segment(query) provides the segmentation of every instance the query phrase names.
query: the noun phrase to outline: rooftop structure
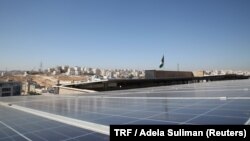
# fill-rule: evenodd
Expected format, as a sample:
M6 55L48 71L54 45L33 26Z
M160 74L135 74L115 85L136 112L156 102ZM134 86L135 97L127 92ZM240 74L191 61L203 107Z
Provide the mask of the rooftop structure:
M0 97L9 96L14 96L21 95L21 84L18 82L0 82Z
M145 78L148 79L159 79L174 78L189 78L194 77L193 73L192 72L184 71L173 71L157 70L145 70Z

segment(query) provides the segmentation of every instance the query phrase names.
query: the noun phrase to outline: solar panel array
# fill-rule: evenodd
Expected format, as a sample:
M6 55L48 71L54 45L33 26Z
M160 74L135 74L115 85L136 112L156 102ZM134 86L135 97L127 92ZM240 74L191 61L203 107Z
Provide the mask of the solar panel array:
M250 116L250 80L238 80L236 81L226 81L180 85L145 88L117 91L103 92L83 95L35 96L11 97L1 98L0 101L53 114L98 124L102 125L121 124L207 124L246 124ZM9 108L1 107L1 111L0 120L25 135L33 136L43 140L53 140L55 136L60 136L55 140L77 140L81 137L95 137L99 140L108 140L108 136L98 133L43 118L30 114ZM0 124L0 134L5 134L6 127ZM6 138L16 138L14 134L7 135ZM16 125L23 124L21 128ZM72 129L72 134L67 132ZM47 137L48 133L52 136Z
M73 140L75 141L84 139L88 140L94 140L92 139L101 140L109 140L109 137L105 135L93 132L85 129L79 128L65 124L37 116L23 112L17 110L2 106L0 106L0 114L1 112L0 121L0 140L15 140L17 141L28 140L28 139L37 141L58 140ZM23 135L24 137L21 136Z

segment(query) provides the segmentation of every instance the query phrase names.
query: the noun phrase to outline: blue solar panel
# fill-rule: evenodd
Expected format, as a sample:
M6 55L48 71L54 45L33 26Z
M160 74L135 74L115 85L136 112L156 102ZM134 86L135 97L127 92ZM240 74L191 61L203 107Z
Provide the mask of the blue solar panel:
M250 114L250 80L239 80L237 81L227 81L203 83L145 88L129 90L102 92L85 95L65 95L12 97L1 98L0 101L44 112L89 122L101 125L120 124L163 124L167 125L178 124L244 124L249 120ZM108 136L103 134L76 127L23 112L10 108L0 107L0 120L12 127L33 140L52 140L56 139L67 140L109 140ZM0 124L0 140L19 138L19 135Z
M101 134L88 130L72 126L55 121L44 118L23 112L11 108L0 106L0 110L1 114L0 116L1 120L0 125L0 140L12 140L20 141L24 140L27 141L28 139L32 140L41 141L67 140L71 140L81 138L87 136L90 138L96 138L92 136L96 136L100 140L106 141L110 138L106 135Z

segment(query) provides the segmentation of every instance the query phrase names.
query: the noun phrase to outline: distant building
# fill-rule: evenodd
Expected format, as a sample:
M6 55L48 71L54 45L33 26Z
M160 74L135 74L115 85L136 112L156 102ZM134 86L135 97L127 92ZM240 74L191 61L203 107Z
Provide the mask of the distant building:
M49 73L51 73L56 69L52 68L48 68L47 71Z
M195 77L204 77L205 75L205 71L201 70L203 71L193 71L194 78Z
M80 74L81 70L80 72L81 68L76 66L74 68L74 75L80 75L81 73Z
M75 73L74 69L72 68L68 68L67 73L66 71L66 75L74 75Z
M172 71L156 70L145 70L145 78L148 79L159 79L174 78L187 78L194 77L193 73L192 72L184 71Z
M88 68L87 73L90 74L94 74L93 68Z
M97 68L95 71L95 75L96 75L100 76L102 73L102 71L101 70Z
M61 72L62 74L62 66L57 66L55 69L56 73L60 74Z
M66 73L69 67L68 65L64 65L66 66L62 66L62 73Z
M21 83L17 82L0 82L0 97L9 96L14 96L21 95Z
M85 67L81 67L80 72L81 70L82 75L83 74L87 73L87 68Z

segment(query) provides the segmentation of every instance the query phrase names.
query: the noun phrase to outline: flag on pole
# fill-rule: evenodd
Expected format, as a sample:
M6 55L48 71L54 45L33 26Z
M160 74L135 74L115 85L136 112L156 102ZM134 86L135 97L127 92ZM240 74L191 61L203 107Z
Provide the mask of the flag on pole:
M164 54L161 60L161 63L159 67L160 68L162 68L164 65Z

